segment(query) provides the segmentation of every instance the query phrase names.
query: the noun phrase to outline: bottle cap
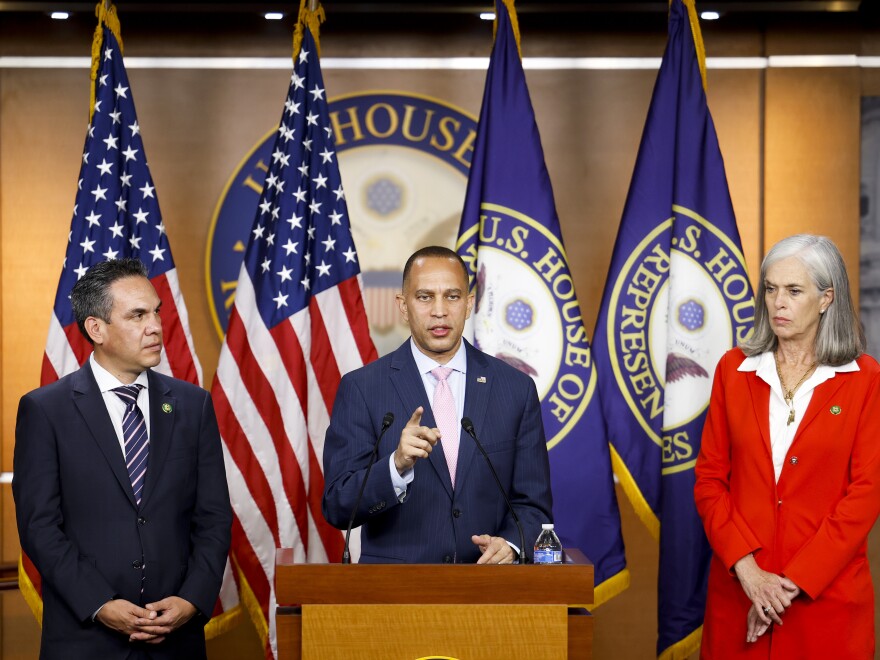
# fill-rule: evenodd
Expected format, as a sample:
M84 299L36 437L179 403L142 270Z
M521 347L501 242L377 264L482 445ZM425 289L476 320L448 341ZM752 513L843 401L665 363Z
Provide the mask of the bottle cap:
M542 529L545 530L553 530L554 528L554 524L552 523L546 523L542 524Z

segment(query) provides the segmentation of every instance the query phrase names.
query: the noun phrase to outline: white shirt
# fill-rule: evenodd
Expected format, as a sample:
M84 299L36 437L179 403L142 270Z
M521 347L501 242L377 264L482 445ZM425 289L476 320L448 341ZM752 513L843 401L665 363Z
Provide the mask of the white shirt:
M92 371L102 395L113 425L123 456L125 455L125 446L122 425L126 405L112 389L126 385L101 366L91 353L89 360ZM137 404L144 416L148 437L150 432L149 393L147 372L143 371L132 384L141 384L143 388L138 397Z
M785 401L776 366L774 352L767 352L746 358L737 370L743 372L753 372L770 386L769 425L772 454L775 476L777 482L800 423L808 407L816 387L840 373L859 371L859 367L855 361L839 366L819 365L811 375L801 385L795 393L793 401L795 416L793 423L787 424L791 409Z
M446 367L454 369L447 378L456 406L457 415L460 420L463 415L466 384L466 371L467 367L466 350L463 340L454 356L443 366L420 351L411 338L410 343L412 354L424 385L428 400L432 402L438 380L431 374L432 370L438 367ZM389 467L393 486L398 499L402 502L405 497L408 485L413 481L414 475L413 468L409 468L401 476L394 463L394 452L389 459ZM409 416L414 411L409 411Z

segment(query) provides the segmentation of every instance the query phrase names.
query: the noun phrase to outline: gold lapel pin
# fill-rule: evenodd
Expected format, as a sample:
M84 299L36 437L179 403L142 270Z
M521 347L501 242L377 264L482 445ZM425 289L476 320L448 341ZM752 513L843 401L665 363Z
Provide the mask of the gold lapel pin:
M841 407L836 405L835 405L830 408L830 412L834 415L839 415L842 411Z
M167 403L163 403L161 407L162 411L165 413L171 413L173 409L171 404Z
M481 376L476 378L477 383L486 383L487 381L486 377L485 376Z

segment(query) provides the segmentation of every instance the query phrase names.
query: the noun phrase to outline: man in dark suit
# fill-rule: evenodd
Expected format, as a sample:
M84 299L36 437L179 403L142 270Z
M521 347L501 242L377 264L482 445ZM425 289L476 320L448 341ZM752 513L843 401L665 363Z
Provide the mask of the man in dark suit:
M506 364L477 350L461 338L473 305L465 264L455 252L443 247L428 247L415 252L406 263L398 306L413 336L393 353L342 377L324 447L325 488L323 504L324 517L337 528L346 528L386 411L393 413L395 419L380 443L377 463L371 471L354 522L362 526L360 562L442 563L448 562L509 563L516 559L513 547L520 544L519 534L487 465L459 422L469 416L523 525L528 552L543 524L552 520L549 466L538 396L532 379Z
M82 369L22 397L17 418L13 489L21 545L41 574L43 585L42 658L206 658L203 627L211 615L219 591L230 541L231 511L218 429L209 393L195 386L151 371L160 361L162 334L158 296L138 259L104 261L92 267L73 288L71 302L80 329L95 350Z

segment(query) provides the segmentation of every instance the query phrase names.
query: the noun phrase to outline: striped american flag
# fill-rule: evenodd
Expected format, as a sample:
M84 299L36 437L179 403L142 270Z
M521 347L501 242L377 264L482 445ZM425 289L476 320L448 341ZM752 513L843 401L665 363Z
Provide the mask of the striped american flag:
M293 548L296 561L312 562L340 561L343 535L325 521L320 510L324 484L322 462L324 436L341 375L377 357L369 333L356 254L329 121L328 108L316 45L311 30L305 27L246 252L212 390L224 446L227 474L234 511L232 553L239 571L243 599L264 642L267 657L276 657L274 567L276 547Z
M79 368L93 350L77 328L69 297L72 287L93 264L109 259L131 257L140 259L148 267L148 275L162 302L162 318L164 345L157 371L201 386L202 372L194 349L185 305L147 161L130 85L123 62L115 7L105 8L102 2L99 6L99 23L95 38L97 56L93 62L94 99L85 142L66 254L56 295L41 372L41 385L46 385ZM206 634L224 629L227 620L235 614L239 601L231 565L227 562L223 587ZM36 568L23 554L20 573L21 590L37 617L41 618L41 580Z

